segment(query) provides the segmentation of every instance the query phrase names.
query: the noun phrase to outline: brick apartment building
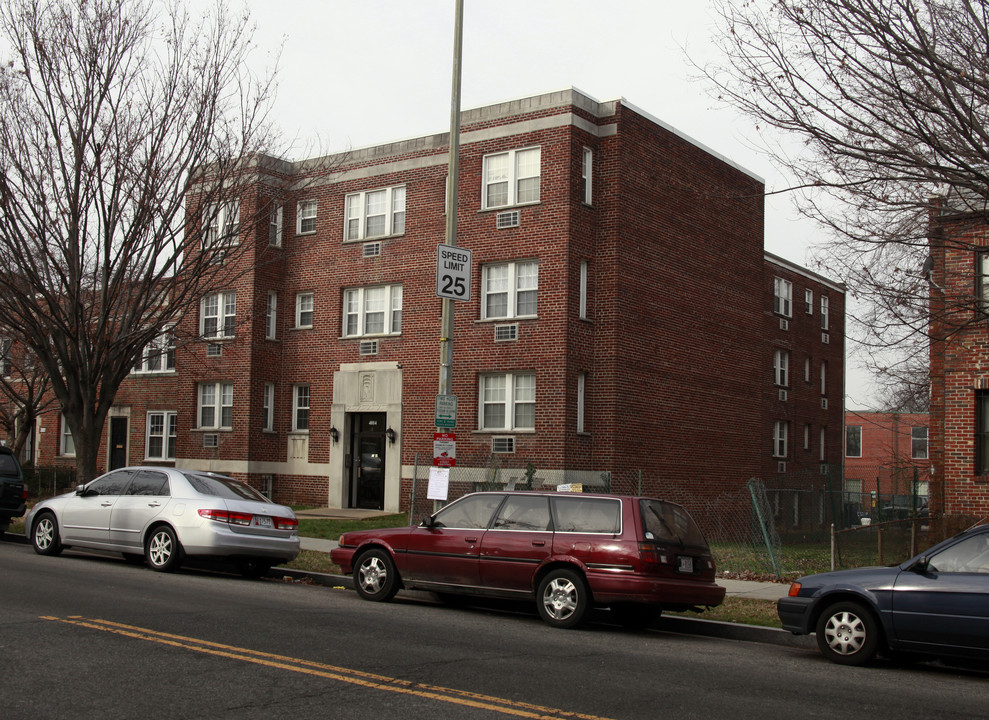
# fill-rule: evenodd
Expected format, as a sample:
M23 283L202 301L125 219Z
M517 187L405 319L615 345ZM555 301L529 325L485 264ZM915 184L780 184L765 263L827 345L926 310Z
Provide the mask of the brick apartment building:
M931 511L977 518L989 517L989 348L989 216L984 212L953 211L947 204L940 213L932 215L930 227L931 266L931 344L930 357L931 391L930 434L932 468Z
M907 509L921 506L928 496L931 464L929 442L929 413L900 413L845 411L845 463L844 477L846 500L866 510L890 506Z
M763 181L624 101L601 102L570 89L462 113L458 245L473 250L472 299L455 303L453 390L458 399L455 480L485 480L492 466L533 469L539 483L579 482L590 488L659 493L680 500L738 489L750 478L841 462L844 329L844 288L763 251ZM436 248L444 239L448 136L441 134L300 162L264 158L257 164L257 183L229 212L228 227L260 214L266 221L240 227L247 271L231 284L219 286L156 348L152 348L122 389L107 428L106 467L156 461L246 477L281 501L396 510L406 505L414 468L431 464L439 370L440 302L435 293ZM54 415L43 420L37 436L38 463L71 462L71 441Z

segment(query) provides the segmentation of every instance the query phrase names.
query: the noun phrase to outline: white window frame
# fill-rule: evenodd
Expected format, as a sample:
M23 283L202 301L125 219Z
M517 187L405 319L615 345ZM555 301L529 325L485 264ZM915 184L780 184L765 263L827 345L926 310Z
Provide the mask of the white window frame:
M13 340L9 337L2 337L0 340L0 376L5 377L10 377L13 370L13 364L10 356L13 345Z
M805 312L809 315L813 315L814 311L814 293L812 289L805 289Z
M846 425L845 430L845 456L849 458L863 458L863 427L859 425ZM849 432L853 430L857 430L858 440L858 454L852 454L849 449L849 444L848 442Z
M929 428L925 426L915 426L911 428L911 459L924 460L929 459ZM917 454L917 443L923 442L923 455ZM922 438L919 436L921 433L917 431L922 431Z
M804 369L804 379L807 384L812 383L812 361L809 356L805 358Z
M779 420L774 422L773 435L773 458L788 458L788 430L789 422Z
M273 209L269 218L269 246L278 248L282 247L283 227L283 214L284 206L280 205Z
M584 147L582 154L581 178L582 180L582 202L587 205L592 205L593 158L593 152L590 148Z
M266 308L265 331L265 339L270 340L277 340L277 315L278 295L277 291L269 291L267 295Z
M212 430L221 429L232 429L233 401L233 383L219 382L199 383L197 387L197 415L198 429ZM210 410L213 416L213 423L204 423L204 414L205 410Z
M792 282L779 277L774 277L774 313L790 319L792 311Z
M482 173L482 210L540 203L541 185L541 148L537 146L486 155L483 160ZM489 187L500 183L507 183L505 202L489 202ZM534 199L519 200L520 192L519 187L522 181L536 179ZM522 174L526 171L520 170L521 162L534 156L538 170L536 174ZM496 171L492 166L504 159L505 168L496 176Z
M804 430L803 449L806 451L810 450L811 436L811 424L807 423L804 426Z
M577 407L576 430L579 434L586 432L585 425L585 409L587 372L580 372L577 377Z
M511 432L535 430L536 398L536 374L529 372L493 373L480 375L478 389L478 428L483 431ZM504 424L500 426L488 423L486 409L497 405L504 406ZM524 410L523 406L531 408L531 425L524 420L520 421L520 411ZM497 387L497 380L503 380L502 388Z
M821 385L820 389L822 397L827 395L827 378L828 362L825 360L821 362L820 381Z
M67 457L73 457L77 454L73 437L63 412L60 419L60 429L59 452L60 456Z
M148 411L146 419L146 435L145 460L164 461L174 460L176 455L175 448L177 437L177 411ZM161 451L157 455L152 452L151 444L154 437L161 440ZM154 427L155 423L152 418L161 418L160 430Z
M579 288L579 319L588 319L588 283L589 261L583 260L580 265Z
M309 384L302 383L293 385L292 395L293 399L292 416L292 432L308 433L310 426L311 389ZM302 414L304 411L304 423Z
M273 431L274 427L274 409L275 387L275 383L265 382L263 389L263 404L262 408L263 412L263 422L262 431Z
M396 335L401 334L402 306L403 293L402 285L380 285L344 289L343 295L342 337L354 337ZM366 328L368 315L372 314L376 315L380 312L384 312L383 330L379 332L368 332ZM377 296L383 291L383 310L374 309L369 312L369 304L373 302L381 302Z
M313 199L299 201L297 208L297 224L296 235L307 235L316 233L316 225L318 213L318 202ZM307 226L311 220L311 227Z
M788 350L776 349L774 352L774 385L782 387L788 387L789 379L789 360L790 354Z
M481 301L482 320L514 318L533 318L538 316L538 287L539 261L530 259L503 263L493 263L482 266L481 287L482 296ZM518 313L519 295L523 293L535 293L536 300L533 313ZM505 314L497 314L489 312L489 296L506 294ZM504 277L492 277L494 270L504 271ZM531 282L534 278L534 285L520 286L523 281ZM492 286L498 281L503 281L493 291ZM535 268L534 273L528 272L531 267Z
M205 220L207 226L202 243L204 249L228 247L239 244L240 218L240 200L233 200L214 204L209 206Z
M827 427L821 426L819 433L819 444L820 442L819 461L823 464L826 460L826 447Z
M823 294L820 298L821 326L821 329L827 331L829 328L829 297Z
M164 328L161 333L144 348L140 357L131 370L131 374L152 374L175 373L175 350L176 346L174 332L172 327ZM155 367L155 361L161 359L159 366Z
M401 235L405 233L406 207L406 186L400 185L352 193L345 196L344 241L361 241L367 239ZM384 194L383 212L377 212L373 215L369 215L368 197ZM368 232L368 218L377 218L384 217L383 232Z
M208 294L202 298L200 309L200 337L204 339L216 340L221 339L230 339L235 336L236 318L236 292L219 292ZM207 319L215 319L216 327L212 334L207 332ZM214 298L216 302L214 308L212 302Z
M298 293L296 296L295 319L295 329L307 329L313 327L314 317L314 293L310 292Z

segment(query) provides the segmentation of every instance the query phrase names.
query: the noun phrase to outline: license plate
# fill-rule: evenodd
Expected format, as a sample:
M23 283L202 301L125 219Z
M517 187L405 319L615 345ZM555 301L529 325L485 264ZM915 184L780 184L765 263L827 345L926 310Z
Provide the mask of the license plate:
M273 528L272 518L267 516L255 516L255 522L257 526L265 528Z
M694 571L693 557L685 556L679 556L678 558L677 571L683 573L693 573Z

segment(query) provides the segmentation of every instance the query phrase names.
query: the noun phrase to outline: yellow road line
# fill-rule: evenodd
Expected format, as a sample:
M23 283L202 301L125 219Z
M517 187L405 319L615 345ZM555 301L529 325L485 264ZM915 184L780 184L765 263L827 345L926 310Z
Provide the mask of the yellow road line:
M599 716L578 713L465 691L422 683L280 655L227 645L206 640L147 629L106 620L73 616L65 618L41 615L41 619L70 624L179 648L344 682L374 689L411 695L526 718L547 719L572 718L576 720L608 720Z

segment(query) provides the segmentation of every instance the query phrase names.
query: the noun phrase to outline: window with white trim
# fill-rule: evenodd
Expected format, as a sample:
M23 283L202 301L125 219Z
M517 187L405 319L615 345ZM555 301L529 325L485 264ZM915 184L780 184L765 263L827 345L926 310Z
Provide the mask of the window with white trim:
M298 202L297 211L297 234L309 234L316 232L317 205L317 201L313 200L307 200Z
M12 338L5 337L0 339L0 376L5 377L9 377L12 371L13 365L11 358L11 351L13 343Z
M200 334L203 339L221 339L234 337L236 318L236 292L223 292L209 294L201 300Z
M811 431L812 427L811 424L805 424L804 429L803 448L805 451L810 450L811 438Z
M147 417L145 460L157 460L161 461L174 460L176 456L177 422L177 413L173 411L148 411Z
M814 311L814 295L813 290L809 289L805 289L805 312L809 315L813 315Z
M345 240L360 240L404 234L405 230L406 196L405 185L349 194L345 200Z
M535 317L537 313L538 273L538 261L523 261L498 264L484 265L482 269L482 319L493 319L523 317Z
M820 299L821 326L822 330L829 330L829 297L822 295Z
M576 429L578 433L585 432L585 408L586 390L587 372L580 372L577 378L577 425Z
M827 428L822 426L819 433L820 452L819 459L823 464L826 460L826 446Z
M352 288L344 290L343 325L343 337L358 337L368 335L397 334L401 332L402 303L402 285L387 285L384 286Z
M848 425L845 429L845 453L846 457L855 458L862 458L862 426Z
M804 379L806 383L810 384L812 381L812 361L809 356L805 358L804 371Z
M76 452L73 436L65 417L64 412L61 416L60 449L60 455L65 456L75 456Z
M589 261L585 260L580 263L579 292L579 317L582 319L588 319L588 283Z
M592 182L593 160L593 151L589 148L584 147L582 155L582 173L581 177L582 185L582 202L588 205L592 205Z
M293 385L293 419L292 430L298 432L302 431L306 433L309 429L310 409L310 386L306 384Z
M540 202L540 178L541 150L537 147L488 155L483 158L482 181L482 209L487 209Z
M237 244L240 227L240 204L239 200L211 205L207 210L206 222L207 228L203 241L203 248L220 248Z
M479 419L480 429L485 430L509 431L514 430L535 430L536 375L532 373L505 373L484 375L480 376L480 388Z
M311 328L313 325L314 309L314 297L313 293L300 293L296 295L295 328Z
M773 433L773 457L778 458L786 458L788 450L788 429L789 423L786 421L775 421Z
M783 387L787 387L789 380L789 351L778 349L774 351L774 384Z
M265 383L263 390L263 424L262 429L265 431L272 431L274 427L274 401L275 387L274 383Z
M168 328L163 331L145 347L132 369L132 373L138 374L145 373L175 372L175 337L172 329Z
M911 427L911 459L928 459L929 455L928 441L929 431L928 427Z
M283 219L283 205L272 209L269 219L269 231L268 238L269 246L274 247L282 247Z
M776 277L774 280L774 312L788 318L791 316L792 291L792 283L782 278Z
M277 337L277 291L269 291L267 296L266 309L265 334L265 338L269 340L275 340Z
M827 376L828 364L826 360L822 361L820 371L820 387L821 395L827 395Z
M198 387L197 414L200 429L232 429L233 399L233 383L217 383L200 383Z

